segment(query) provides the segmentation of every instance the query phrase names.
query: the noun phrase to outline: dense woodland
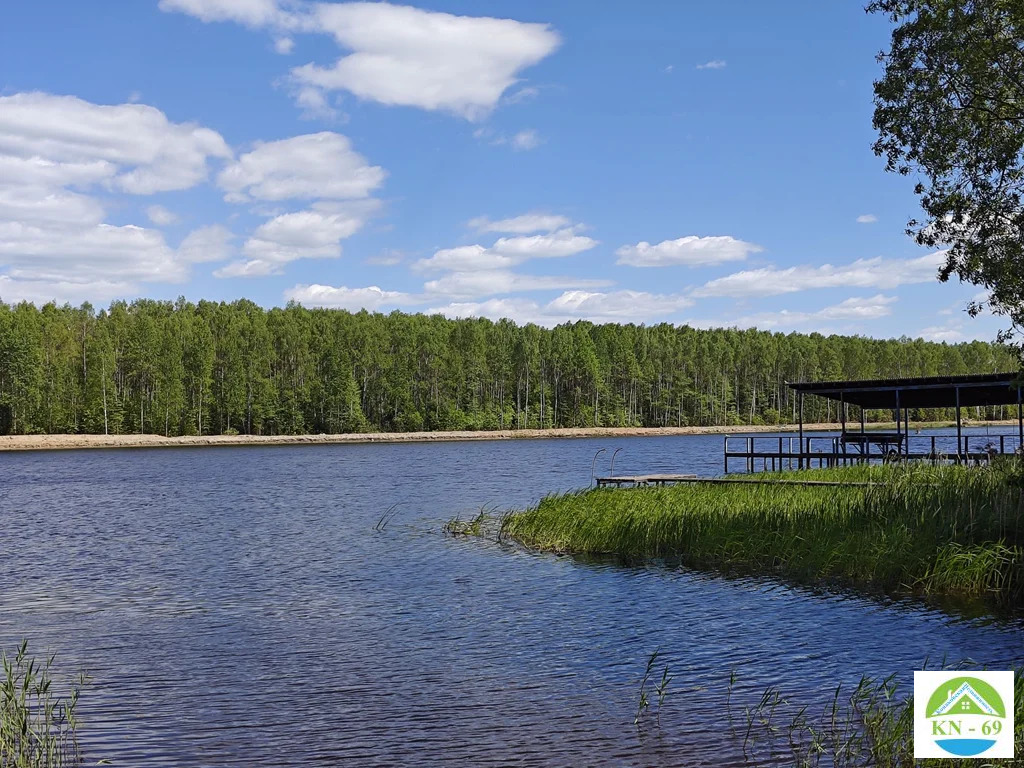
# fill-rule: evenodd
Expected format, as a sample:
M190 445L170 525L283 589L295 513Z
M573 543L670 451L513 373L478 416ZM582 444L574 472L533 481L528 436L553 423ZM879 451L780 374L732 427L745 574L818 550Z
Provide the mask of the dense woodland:
M1008 348L981 342L951 345L907 339L889 340L728 329L700 330L685 326L564 324L552 329L479 319L452 320L439 316L356 313L291 306L266 310L249 301L188 303L181 298L176 302L142 300L96 312L92 307L0 305L0 433L57 433L262 434L601 426L769 424L796 420L796 404L785 381L991 372L1016 369L1016 359ZM809 397L805 418L810 421L835 419L835 405ZM919 412L915 419L946 418L942 412ZM971 414L978 418L1003 416L996 410Z

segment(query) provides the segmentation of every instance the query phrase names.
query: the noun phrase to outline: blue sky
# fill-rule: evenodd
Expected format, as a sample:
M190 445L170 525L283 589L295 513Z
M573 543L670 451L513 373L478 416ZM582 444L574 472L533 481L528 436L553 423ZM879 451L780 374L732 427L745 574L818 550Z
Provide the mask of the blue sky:
M979 289L933 279L942 255L916 247L903 232L917 208L910 179L893 177L871 151L872 84L889 31L885 20L865 15L861 3L652 2L629 9L619 3L437 2L419 6L267 0L144 0L98 3L38 1L8 6L0 38L0 298L105 303L115 298L250 298L268 307L294 299L311 306L442 312L451 316L481 315L552 324L568 320L683 323L958 340L993 337L1001 324L994 318L968 319L962 309Z

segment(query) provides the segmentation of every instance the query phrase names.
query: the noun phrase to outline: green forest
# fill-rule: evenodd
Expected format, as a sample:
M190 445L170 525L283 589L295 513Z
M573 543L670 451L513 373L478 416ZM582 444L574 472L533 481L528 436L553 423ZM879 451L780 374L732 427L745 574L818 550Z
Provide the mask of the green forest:
M701 330L686 326L567 323L550 329L503 320L461 319L395 312L388 315L290 306L265 309L250 301L193 303L177 300L118 302L99 312L87 303L80 307L0 303L0 433L151 433L167 435L336 433L366 431L474 430L552 427L771 424L796 420L796 401L784 384L789 381L930 375L1016 370L1016 358L1009 348L982 342L957 344L728 329ZM804 416L810 422L837 418L833 404L810 397ZM950 414L929 411L910 414L916 420L948 418ZM1005 415L995 409L970 414L975 418L998 418Z

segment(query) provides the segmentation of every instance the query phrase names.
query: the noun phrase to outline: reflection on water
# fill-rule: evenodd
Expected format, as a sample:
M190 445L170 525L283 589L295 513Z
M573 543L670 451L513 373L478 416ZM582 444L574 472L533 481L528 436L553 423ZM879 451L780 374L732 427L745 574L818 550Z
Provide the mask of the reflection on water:
M56 649L63 669L87 669L95 679L83 698L84 740L91 755L123 765L644 765L719 765L739 762L739 746L720 730L730 669L739 674L735 700L777 683L798 700L823 705L839 682L855 684L863 674L899 673L906 682L923 660L967 659L997 667L1024 663L1021 623L975 621L922 606L798 588L765 579L726 579L661 565L631 566L530 553L485 541L445 539L440 525L454 514L471 515L483 505L524 506L549 493L588 484L595 451L621 447L615 471L720 472L722 437L691 437L388 445L62 452L4 455L0 505L0 645L7 648L26 636L37 650ZM655 734L634 728L638 682L648 655L658 647L677 678ZM398 515L381 531L373 530L386 508L398 502Z

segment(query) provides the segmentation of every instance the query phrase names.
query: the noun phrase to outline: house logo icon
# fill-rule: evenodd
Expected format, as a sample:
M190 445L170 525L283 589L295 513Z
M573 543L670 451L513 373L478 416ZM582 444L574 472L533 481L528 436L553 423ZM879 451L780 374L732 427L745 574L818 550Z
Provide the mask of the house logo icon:
M967 675L947 672L915 672L915 757L933 757L990 758L1013 757L1013 672L978 672Z

